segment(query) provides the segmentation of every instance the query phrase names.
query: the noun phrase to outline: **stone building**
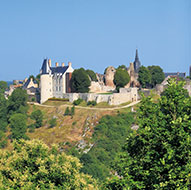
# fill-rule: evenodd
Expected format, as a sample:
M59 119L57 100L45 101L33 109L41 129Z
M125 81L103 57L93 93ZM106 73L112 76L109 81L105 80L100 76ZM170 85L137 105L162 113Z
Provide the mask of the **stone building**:
M63 62L61 67L57 62L54 68L51 65L51 61L52 60L44 59L41 70L40 71L40 103L44 103L46 101L50 98L54 97L59 98L63 98L63 93L70 93L71 91L71 85L70 81L72 76L72 72L74 71L72 67L71 62L68 63L68 66L65 66Z

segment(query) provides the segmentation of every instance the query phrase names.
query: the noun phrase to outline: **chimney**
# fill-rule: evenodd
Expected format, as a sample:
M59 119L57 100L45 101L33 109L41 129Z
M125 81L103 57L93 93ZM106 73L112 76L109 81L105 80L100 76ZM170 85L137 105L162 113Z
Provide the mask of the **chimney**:
M72 63L70 62L68 62L68 66L71 67Z
M65 65L63 61L62 66L63 68Z
M51 67L51 59L48 60L49 67Z
M57 63L56 61L55 66L58 67L59 65L58 61Z

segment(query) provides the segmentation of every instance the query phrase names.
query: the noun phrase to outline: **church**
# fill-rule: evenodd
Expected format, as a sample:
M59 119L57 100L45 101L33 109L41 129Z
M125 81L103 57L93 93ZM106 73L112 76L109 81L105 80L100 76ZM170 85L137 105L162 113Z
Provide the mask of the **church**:
M59 66L59 65L56 61L55 67L52 67L51 63L51 59L44 59L40 72L40 102L41 104L48 100L48 99L53 97L58 98L63 98L63 93L70 93L71 91L71 82L72 73L74 70L72 67L71 63L70 61L66 67L63 62L61 66Z

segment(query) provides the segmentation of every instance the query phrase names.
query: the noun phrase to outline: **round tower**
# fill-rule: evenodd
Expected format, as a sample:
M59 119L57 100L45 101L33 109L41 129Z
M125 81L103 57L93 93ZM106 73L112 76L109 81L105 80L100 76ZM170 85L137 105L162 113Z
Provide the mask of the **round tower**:
M49 98L53 97L52 82L52 78L51 71L48 60L46 59L45 59L42 66L40 74L41 74L40 77L40 102L41 104L48 100Z

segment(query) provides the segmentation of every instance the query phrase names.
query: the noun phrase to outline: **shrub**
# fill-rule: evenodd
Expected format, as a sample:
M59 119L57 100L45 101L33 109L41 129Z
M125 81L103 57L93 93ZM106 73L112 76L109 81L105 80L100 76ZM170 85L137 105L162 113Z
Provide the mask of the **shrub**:
M56 118L52 118L49 122L50 128L52 128L57 125L57 121Z
M67 107L64 114L65 116L70 115L70 112L69 107Z
M87 103L88 107L90 105L94 106L98 104L97 103L96 101L88 101Z
M79 105L83 100L84 99L78 98L77 100L73 101L73 105Z

